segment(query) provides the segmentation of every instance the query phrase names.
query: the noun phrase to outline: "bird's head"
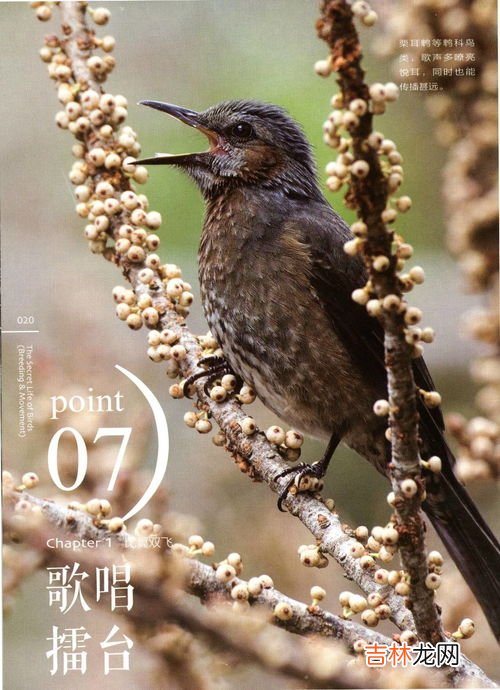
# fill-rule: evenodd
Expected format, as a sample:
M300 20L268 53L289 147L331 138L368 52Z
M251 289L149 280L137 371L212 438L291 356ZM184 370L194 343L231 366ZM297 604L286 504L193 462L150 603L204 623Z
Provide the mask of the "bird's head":
M206 198L210 198L237 186L254 185L282 189L285 193L298 196L318 196L315 168L310 147L300 126L280 107L253 101L227 101L198 112L175 105L154 101L146 100L139 103L166 113L201 132L208 138L209 147L206 151L184 154L158 154L154 157L138 161L143 164L174 165L181 167L195 180Z

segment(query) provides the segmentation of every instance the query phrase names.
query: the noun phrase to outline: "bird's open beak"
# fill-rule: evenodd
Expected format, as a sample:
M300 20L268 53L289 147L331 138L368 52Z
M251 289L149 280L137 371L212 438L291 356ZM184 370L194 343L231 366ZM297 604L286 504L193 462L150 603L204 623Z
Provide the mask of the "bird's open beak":
M213 132L205 127L200 123L199 114L195 111L175 105L152 100L144 100L139 102L139 105L144 105L159 110L168 114L180 121L200 131L206 135L210 143L210 151L217 147L218 141L217 135ZM182 165L187 163L200 162L205 152L198 153L173 154L157 153L154 157L137 160L137 164L162 165L172 164Z

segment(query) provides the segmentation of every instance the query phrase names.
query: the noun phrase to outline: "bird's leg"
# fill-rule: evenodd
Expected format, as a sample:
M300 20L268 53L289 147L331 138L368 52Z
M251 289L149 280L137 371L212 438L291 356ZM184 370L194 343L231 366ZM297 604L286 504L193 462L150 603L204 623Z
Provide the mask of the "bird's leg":
M199 360L199 365L207 367L204 371L200 371L193 374L186 379L183 385L183 392L185 396L189 398L189 388L196 380L207 377L204 387L205 394L209 395L209 387L214 381L226 374L233 374L236 378L238 383L242 384L241 379L238 375L234 373L226 359L223 357L213 355L204 357Z
M324 453L321 459L311 464L301 463L294 467L288 468L277 475L274 479L275 481L287 475L292 475L285 487L279 494L278 505L279 510L283 512L282 503L286 498L292 485L300 486L301 480L306 476L311 476L320 480L325 475L332 457L340 441L340 437L336 434L332 434Z

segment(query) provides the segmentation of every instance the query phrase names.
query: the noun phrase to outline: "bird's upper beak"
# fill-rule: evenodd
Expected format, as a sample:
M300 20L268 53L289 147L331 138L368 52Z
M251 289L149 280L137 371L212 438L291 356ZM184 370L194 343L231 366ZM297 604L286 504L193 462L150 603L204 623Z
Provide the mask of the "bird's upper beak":
M210 141L210 150L216 149L218 142L218 138L215 133L202 125L199 114L195 111L179 106L152 100L144 100L139 102L139 105L144 105L159 110L168 114L180 121L204 133ZM173 164L181 165L191 162L200 162L205 152L200 153L178 154L168 154L158 153L153 157L135 161L139 164L150 164L154 165Z

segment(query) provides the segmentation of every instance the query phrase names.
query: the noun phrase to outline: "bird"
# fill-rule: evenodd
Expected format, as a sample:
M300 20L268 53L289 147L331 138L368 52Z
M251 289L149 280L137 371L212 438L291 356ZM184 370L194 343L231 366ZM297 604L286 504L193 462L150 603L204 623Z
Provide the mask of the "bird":
M353 290L366 285L367 273L362 258L347 256L342 246L353 237L348 225L326 200L319 186L313 152L301 126L282 107L253 100L227 100L199 112L153 99L139 103L163 112L207 136L209 150L182 154L159 154L136 162L144 164L177 166L195 181L205 201L205 216L198 253L199 281L203 307L211 331L221 346L225 360L212 359L206 375L215 376L228 369L253 387L260 401L283 420L308 435L328 442L323 457L303 470L319 478L324 475L334 451L341 441L367 460L387 478L391 447L386 437L386 421L373 413L373 402L387 397L382 324L351 298ZM424 460L437 455L442 461L441 473L424 472L427 493L423 508L484 611L497 640L500 636L500 544L454 472L455 458L445 439L443 417L439 407L429 408L418 397L420 454ZM433 391L435 386L422 356L413 359L414 382L419 389Z

